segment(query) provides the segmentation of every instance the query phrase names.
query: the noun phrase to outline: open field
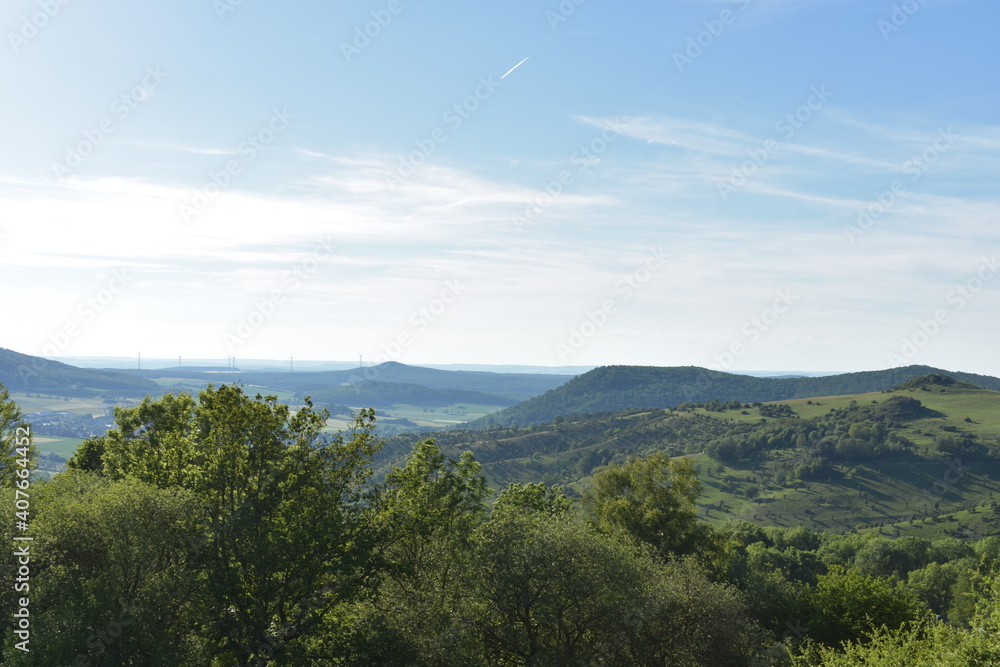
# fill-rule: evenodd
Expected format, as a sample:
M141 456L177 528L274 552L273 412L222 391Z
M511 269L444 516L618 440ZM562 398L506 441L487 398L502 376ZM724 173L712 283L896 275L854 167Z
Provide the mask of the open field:
M47 396L42 394L18 394L12 393L11 396L25 414L46 411L63 411L78 415L84 415L91 416L104 414L112 405L98 398L67 398Z
M66 458L72 456L76 449L83 440L75 438L64 438L44 436L35 436L33 439L37 449L43 453L53 453Z

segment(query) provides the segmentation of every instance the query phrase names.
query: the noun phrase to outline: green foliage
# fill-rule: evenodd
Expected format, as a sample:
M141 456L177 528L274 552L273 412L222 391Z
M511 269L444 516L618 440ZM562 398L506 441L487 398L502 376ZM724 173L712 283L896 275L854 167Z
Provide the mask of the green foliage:
M867 541L856 553L853 560L855 566L864 574L875 577L890 576L904 580L909 572L922 567L931 560L930 541L913 537L904 537L897 539L889 539L877 537Z
M959 539L886 538L876 534L835 535L733 520L716 530L697 518L702 485L693 458L705 442L730 442L738 452L774 452L785 469L817 465L831 475L830 459L892 453L895 423L924 408L905 401L862 402L804 419L716 418L697 412L641 410L531 429L469 434L442 433L440 440L395 439L391 455L380 454L372 410L361 411L350 434L324 436L326 413L307 402L300 411L229 386L152 400L117 410L115 428L81 446L67 474L38 485L32 615L41 645L30 664L149 664L619 665L888 664L930 664L935 651L949 664L991 664L1000 655L994 639L1000 627L1000 596L988 573L1000 560L1000 541L986 538L973 547ZM762 462L747 471L712 463L703 471L706 489L758 489L761 502L734 501L744 512L767 511L782 499ZM536 476L505 486L489 511L487 471L516 457ZM862 499L877 497L871 465L857 466L840 481ZM572 503L576 489L533 482L572 480L572 471L594 474L579 511ZM0 490L0 532L9 542L14 522L10 489ZM0 413L11 426L21 417L0 394ZM8 638L4 663L27 664ZM8 615L14 608L9 578L1 602ZM923 622L931 612L948 615L952 625ZM0 558L7 572L15 571L9 554Z
M927 608L938 615L946 616L953 603L954 590L962 569L960 565L948 563L943 565L933 561L925 567L909 572L907 580L907 586Z
M945 665L949 667L975 667L997 664L1000 660L1000 585L996 577L989 581L976 611L971 628L967 629L931 620L924 620L902 624L899 628L885 627L877 628L861 640L849 642L838 648L808 645L793 656L793 665L800 667L811 665L822 665L832 667L933 667Z
M130 476L163 488L174 485L190 487L194 486L199 466L195 446L196 439L194 419L198 404L189 394L167 395L155 400L147 396L139 405L129 408L115 407L115 425L104 437L88 439L87 446L67 465L72 469L99 470L115 480ZM216 390L210 389L205 393L212 396Z
M557 486L549 487L544 484L523 484L513 483L502 491L493 506L492 514L495 518L527 512L536 512L541 514L558 515L568 514L573 511L573 504L562 492L561 488Z
M979 457L985 455L988 451L987 447L981 443L977 442L974 437L969 434L964 434L960 436L945 433L936 435L934 439L934 446L940 453L953 456L963 456L967 458Z
M34 435L25 428L31 426L25 420L19 407L11 398L8 390L0 383L0 488L12 488L20 478L18 471L23 469L34 470L36 466L37 453L34 443ZM27 461L27 465L18 464L18 460Z
M379 445L373 434L374 412L361 411L350 438L322 436L327 413L312 411L310 403L294 414L273 397L249 398L238 386L209 387L195 400L187 394L144 400L138 407L116 409L116 426L101 438L93 439L86 455L73 462L76 468L97 469L111 480L137 480L163 489L184 488L192 491L206 517L205 546L199 553L197 571L202 578L209 619L199 631L220 658L244 662L257 659L303 660L303 647L330 622L330 615L338 604L357 597L374 565L373 552L378 536L363 500L363 486L371 475L367 465Z
M38 485L37 504L40 509L32 527L35 535L30 596L33 640L30 654L8 650L7 664L79 664L82 658L92 665L143 664L152 655L163 664L180 664L198 661L199 645L190 638L190 628L207 621L203 584L194 567L205 546L204 513L193 492L177 488L163 489L132 479L113 481L87 473L62 474L52 482Z
M921 617L926 610L919 603L913 593L906 589L903 584L886 577L873 577L863 574L858 569L832 565L827 574L818 577L816 586L808 590L807 598L812 613L808 626L809 636L828 645L835 645L844 641L857 640L872 631L883 626L893 629Z
M478 624L483 634L488 665L538 664L554 665L613 664L743 665L751 662L760 640L739 596L729 588L713 583L691 562L660 566L640 549L597 533L590 525L571 518L530 513L522 516L503 514L484 525L478 538L473 582L480 595Z
M404 469L396 468L388 475L378 505L378 522L381 527L384 572L378 594L367 607L367 616L385 618L380 634L394 637L405 645L420 664L461 665L474 649L468 648L475 643L468 629L459 622L467 593L460 580L467 568L472 534L486 517L485 499L488 491L478 463L467 452L458 460L446 459L432 440L417 445Z
M967 637L961 631L938 622L926 621L918 623L909 623L897 629L878 628L862 641L850 642L839 648L816 645L807 646L793 658L793 667L809 667L819 665L827 667L940 667L946 665L950 667L970 666L978 663L970 662L964 644Z
M477 538L473 586L480 591L482 607L477 624L483 635L488 664L575 664L589 656L615 650L608 644L626 636L629 600L641 599L642 576L629 559L629 551L620 543L603 538L582 522L538 515L502 515L483 526Z
M797 415L788 404L778 403L776 404L771 403L762 405L758 408L761 416L773 418L790 417L797 417Z
M657 451L646 458L631 458L621 465L612 465L595 475L592 487L585 493L583 501L594 525L600 532L611 535L625 535L654 547L662 557L693 555L712 568L724 568L726 545L721 535L697 520L695 502L701 489L694 466L688 459L670 459Z

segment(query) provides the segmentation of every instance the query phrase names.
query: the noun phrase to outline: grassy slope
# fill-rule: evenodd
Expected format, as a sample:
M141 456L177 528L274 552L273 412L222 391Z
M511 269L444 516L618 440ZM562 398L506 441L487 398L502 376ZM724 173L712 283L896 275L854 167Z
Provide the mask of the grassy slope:
M837 466L839 474L826 481L800 482L791 486L777 484L777 473L794 460L796 451L771 451L765 461L751 469L725 468L705 457L701 457L705 492L701 505L707 519L744 518L767 524L800 525L823 530L841 531L853 529L860 524L898 523L901 530L908 531L910 518L953 513L1000 497L1000 457L961 461L961 457L945 457L931 450L933 437L947 427L972 434L1000 454L1000 392L961 388L930 391L912 390L892 392L897 395L911 396L941 415L912 421L898 430L916 444L921 456L865 462L858 465ZM812 399L812 405L805 399L786 401L802 419L816 416L833 408L847 407L853 399L861 403L884 400L893 394L879 393ZM742 497L748 485L757 483L761 496L754 502ZM710 507L720 501L724 503L722 510ZM975 523L981 523L982 513Z
M906 390L785 401L802 418L818 417L834 408L884 401L892 395L913 396L937 414L904 424L898 431L915 443L914 455L838 465L829 479L784 483L782 479L803 456L796 449L772 450L751 466L724 466L701 452L706 441L730 428L749 428L763 419L757 408L719 413L699 409L686 414L658 410L570 419L559 425L550 424L528 428L434 435L450 451L469 449L475 453L492 488L501 488L512 481L562 483L578 494L590 482L590 471L580 462L594 451L602 452L606 461L663 448L674 455L691 456L700 467L704 493L699 500L701 517L714 521L742 518L766 525L797 526L832 532L882 528L884 534L954 535L966 537L1000 534L1000 520L983 504L1000 498L1000 392L960 387ZM943 456L932 448L934 436L944 427L973 434L996 455L973 460ZM745 494L751 486L759 490L759 497L750 501ZM393 452L398 457L408 450L400 443Z

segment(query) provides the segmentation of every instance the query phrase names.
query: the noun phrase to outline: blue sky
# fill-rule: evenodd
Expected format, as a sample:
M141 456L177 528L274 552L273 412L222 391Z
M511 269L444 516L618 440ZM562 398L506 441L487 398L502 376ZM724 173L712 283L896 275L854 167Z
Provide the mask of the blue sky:
M986 0L783 0L640 2L446 2L266 3L259 0L180 0L151 8L147 3L10 0L1 9L0 88L0 278L6 300L0 346L47 356L209 357L394 360L406 363L701 365L721 369L869 370L911 363L1000 375L995 343L1000 310L997 219L1000 208L1000 48L995 38L1000 6Z

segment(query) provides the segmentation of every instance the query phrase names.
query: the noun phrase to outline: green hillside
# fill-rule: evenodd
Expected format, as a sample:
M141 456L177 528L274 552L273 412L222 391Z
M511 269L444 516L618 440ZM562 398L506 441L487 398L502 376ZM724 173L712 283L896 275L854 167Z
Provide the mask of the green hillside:
M86 397L101 394L125 397L140 397L150 393L157 393L158 385L150 380L116 371L85 369L38 357L18 353L8 349L0 348L0 383L15 393L42 393L54 396Z
M517 428L495 426L485 431L454 431L434 434L437 442L450 451L472 450L493 488L502 488L511 482L542 482L565 485L571 495L579 495L602 466L656 451L692 458L699 468L703 486L699 514L714 523L739 518L759 524L842 532L865 527L891 534L949 535L970 538L1000 533L1000 522L989 507L1000 498L1000 392L983 389L937 373L904 383L895 390L828 397L791 399L783 403L706 402L673 409L630 410L596 415L557 418L553 423ZM390 438L378 461L384 468L407 452L420 435Z
M1000 378L966 373L956 373L924 366L911 366L886 370L851 373L820 377L772 379L720 372L697 367L608 366L596 369L575 378L563 385L519 404L471 423L470 428L486 428L496 425L507 426L550 422L559 414L563 416L640 408L664 408L688 402L721 401L773 401L816 396L843 395L887 390L913 378L934 374L945 374L987 389L1000 390Z

